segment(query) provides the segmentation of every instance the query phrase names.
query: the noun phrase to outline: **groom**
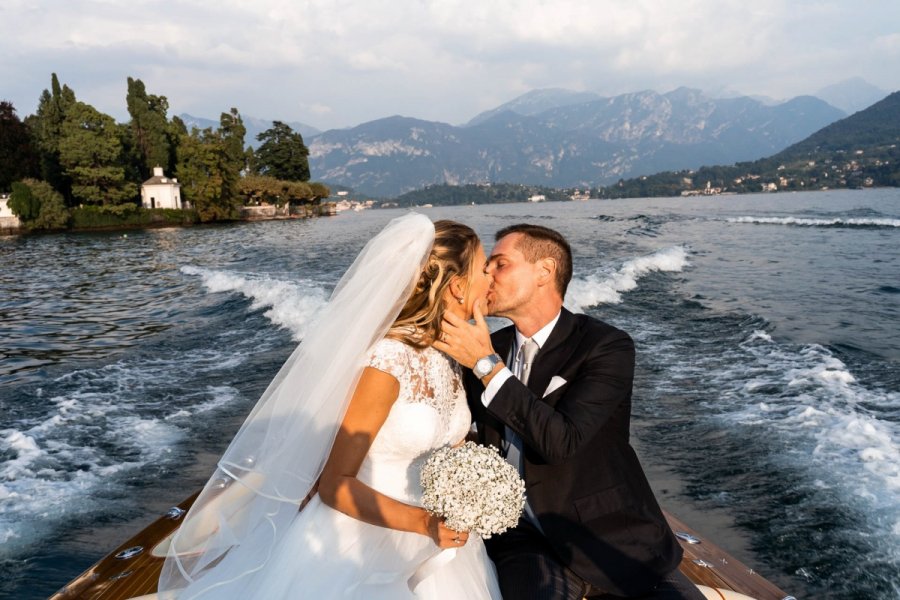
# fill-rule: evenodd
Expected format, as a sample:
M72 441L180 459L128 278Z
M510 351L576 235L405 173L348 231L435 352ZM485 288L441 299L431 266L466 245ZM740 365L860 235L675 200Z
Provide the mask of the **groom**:
M497 567L503 596L511 600L604 598L703 599L699 591L677 570L683 553L664 518L629 441L629 430L635 345L626 333L586 315L575 315L563 308L563 298L572 273L571 249L560 233L542 226L519 224L500 230L484 272L492 278L487 300L489 314L510 319L514 324L491 335L478 307L474 325L446 312L443 339L434 345L473 371L466 387L480 443L495 445L522 474L528 491L525 512L516 527L485 542Z

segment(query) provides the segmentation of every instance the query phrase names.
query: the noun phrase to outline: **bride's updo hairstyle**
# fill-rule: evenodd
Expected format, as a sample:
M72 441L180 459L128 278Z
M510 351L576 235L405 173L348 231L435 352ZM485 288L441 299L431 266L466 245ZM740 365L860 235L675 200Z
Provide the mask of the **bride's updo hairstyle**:
M435 235L432 249L413 291L386 336L400 340L419 348L427 347L440 336L443 313L446 309L445 293L454 277L468 278L474 266L472 263L480 241L473 229L458 222L447 220L439 220L434 223Z

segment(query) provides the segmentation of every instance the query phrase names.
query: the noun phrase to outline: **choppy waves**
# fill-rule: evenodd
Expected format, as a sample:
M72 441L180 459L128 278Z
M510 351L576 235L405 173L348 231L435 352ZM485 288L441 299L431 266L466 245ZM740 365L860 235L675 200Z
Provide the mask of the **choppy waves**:
M749 513L748 519L765 522L771 554L812 542L818 544L816 553L780 556L781 564L816 587L827 586L837 596L866 584L873 589L891 589L900 565L900 423L897 419L900 393L875 382L863 382L835 352L817 344L794 344L773 339L759 319L697 314L698 319L672 325L642 320L629 324L654 377L641 392L657 399L645 418L659 419L667 435L666 444L678 444L678 454L702 458L701 481L695 484L695 492L714 505ZM845 560L848 551L872 553L865 568ZM708 454L702 445L713 438L722 456ZM685 438L684 423L690 423L694 434ZM691 446L694 435L701 446ZM727 434L728 444L717 437ZM681 327L692 328L689 335Z
M847 366L828 349L814 344L792 349L777 344L766 333L756 331L741 346L754 358L749 369L742 369L743 378L736 381L730 392L747 404L728 416L736 422L778 430L780 435L803 445L785 456L814 471L819 487L837 486L842 489L848 502L870 504L873 513L888 519L886 530L900 537L900 427L883 416L900 405L900 392L867 387L860 383Z
M674 246L659 250L651 254L634 258L626 261L615 271L605 270L582 277L574 277L570 283L566 296L566 305L569 309L580 312L591 306L602 304L617 304L622 302L622 294L636 289L640 279L654 272L681 272L688 264L688 250L682 246Z
M210 293L236 292L251 300L250 310L266 309L263 315L273 323L291 331L295 340L302 339L319 310L324 306L328 298L325 290L320 286L307 280L291 281L280 280L267 275L241 274L227 271L206 269L192 266L185 266L180 269L184 274L200 276L205 286Z
M0 558L16 556L62 523L107 507L109 499L97 500L96 493L122 486L114 481L151 466L165 464L194 428L193 417L233 404L240 394L233 386L220 383L204 384L205 379L222 380L218 375L239 369L247 361L247 353L265 350L265 331L247 332L237 323L232 331L222 332L219 343L166 357L153 356L131 357L97 368L71 371L35 390L35 403L43 411L18 420L0 432ZM180 270L187 276L199 276L209 294L234 293L251 300L248 312L261 311L272 324L289 330L295 339L300 339L327 298L324 288L308 282L287 282L265 275L245 274L187 266Z
M76 370L35 389L35 402L44 410L21 419L0 432L0 558L16 556L63 523L108 507L109 498L97 500L96 493L108 494L122 485L116 479L167 462L192 426L190 417L229 404L237 398L238 391L227 385L190 384L186 382L222 369L233 369L244 361L240 351L226 352L206 350L167 359L123 360L95 369Z
M729 223L794 226L805 227L811 227L886 228L895 228L900 227L900 219L888 218L820 218L784 217L764 217L742 216L726 219Z

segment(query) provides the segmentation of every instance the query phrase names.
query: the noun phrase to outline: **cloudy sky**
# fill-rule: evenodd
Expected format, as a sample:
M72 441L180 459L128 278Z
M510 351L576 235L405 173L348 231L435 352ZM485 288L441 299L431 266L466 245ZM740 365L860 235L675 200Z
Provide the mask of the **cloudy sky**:
M647 89L665 92L684 85L714 92L726 90L785 99L857 76L887 91L900 90L900 0L165 0L1 0L0 9L0 99L13 101L21 117L32 113L53 71L84 100L122 121L127 118L124 99L128 75L144 80L149 92L168 97L172 114L184 113L215 118L233 105L245 115L307 123L321 129L350 126L394 114L458 124L532 89L555 87L596 92L606 96Z

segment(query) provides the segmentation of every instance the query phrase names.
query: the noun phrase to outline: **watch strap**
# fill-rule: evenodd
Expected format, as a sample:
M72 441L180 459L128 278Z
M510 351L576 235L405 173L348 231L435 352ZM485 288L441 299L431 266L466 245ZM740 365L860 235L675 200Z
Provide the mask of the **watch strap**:
M496 366L502 360L498 353L493 353L478 360L473 368L473 373L480 379L489 374ZM489 365L489 368L483 369L479 369L479 365L483 365L486 361Z

